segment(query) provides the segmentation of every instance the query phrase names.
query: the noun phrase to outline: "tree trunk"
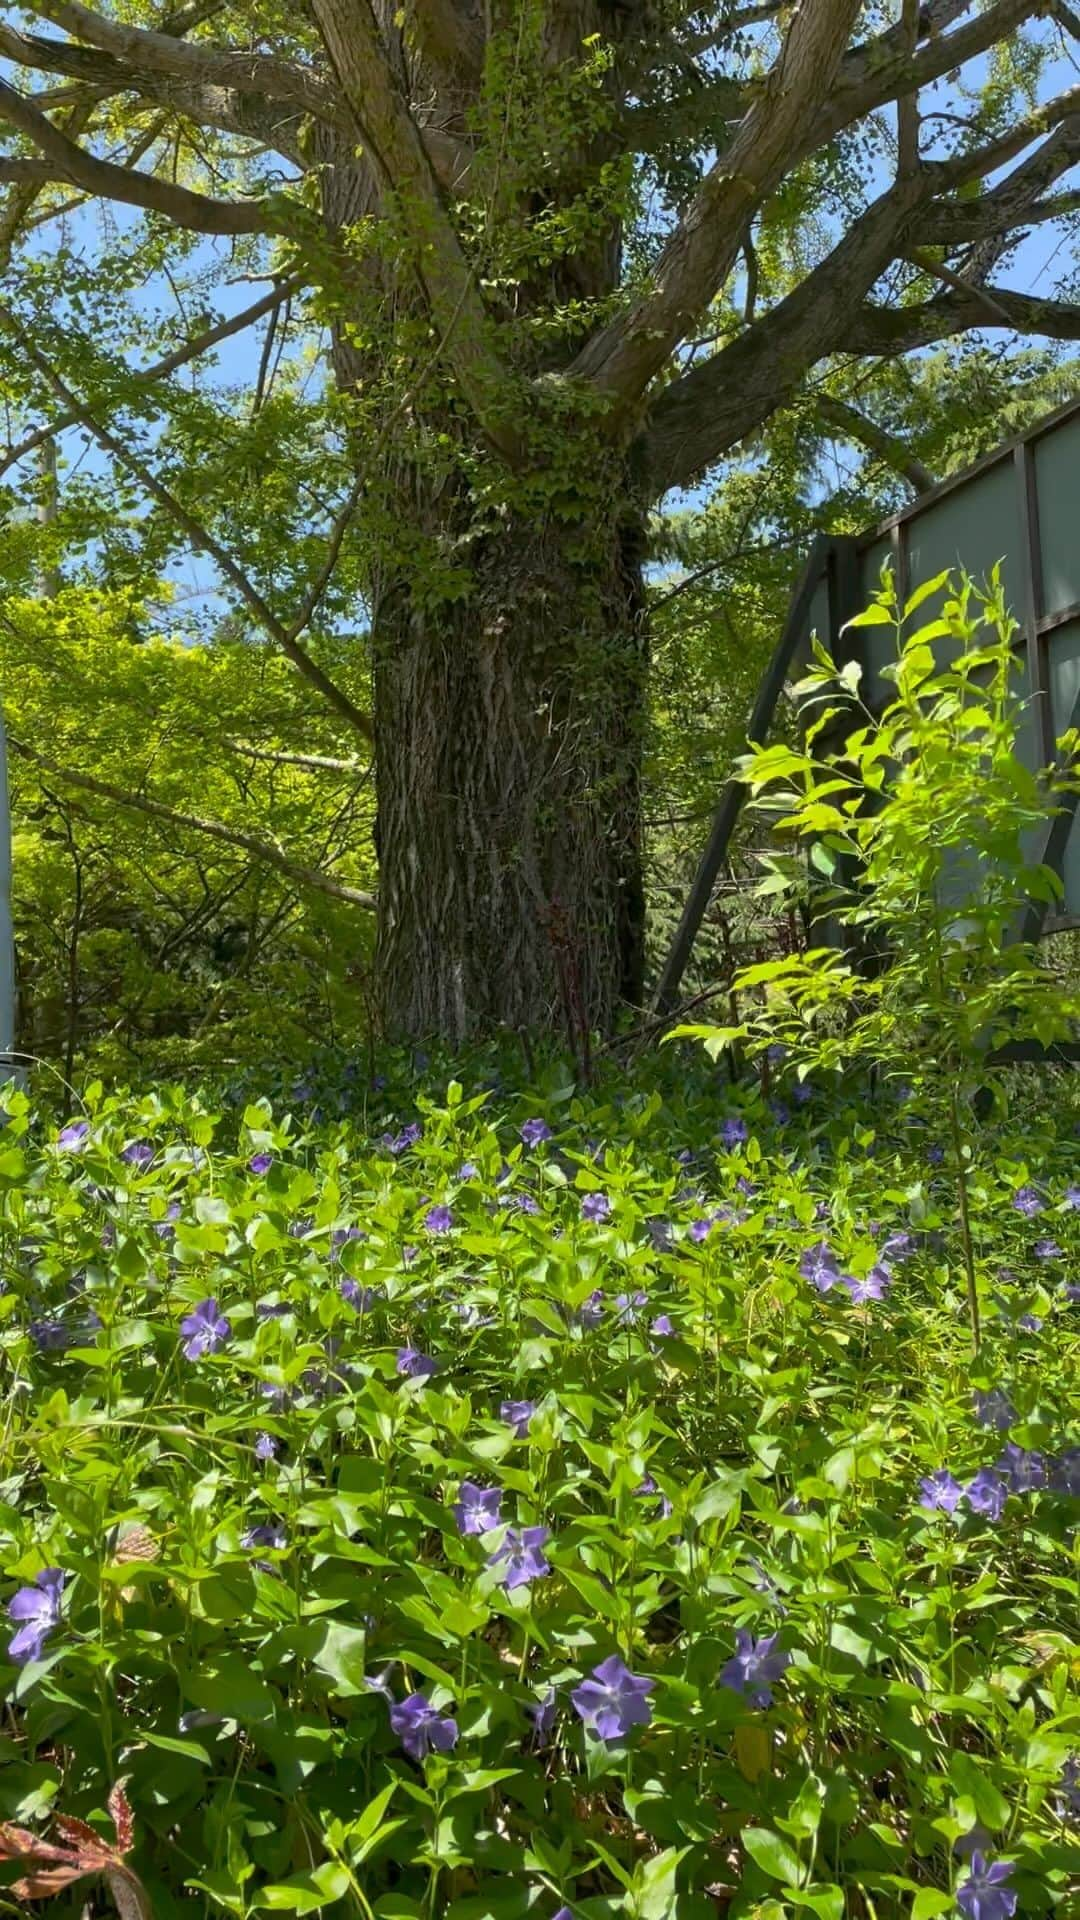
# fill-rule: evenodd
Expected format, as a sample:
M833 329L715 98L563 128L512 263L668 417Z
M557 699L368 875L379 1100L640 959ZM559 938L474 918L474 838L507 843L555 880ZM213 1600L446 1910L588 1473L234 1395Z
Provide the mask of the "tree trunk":
M463 598L423 611L404 576L379 593L374 620L379 882L378 968L387 1031L408 1037L436 1033L454 1041L503 1029L549 1027L580 1045L590 1029L609 1030L621 1001L641 1001L644 905L640 858L640 777L646 667L640 567L640 527L614 518L608 526L569 529L549 518L540 526L505 522L472 546L469 588Z

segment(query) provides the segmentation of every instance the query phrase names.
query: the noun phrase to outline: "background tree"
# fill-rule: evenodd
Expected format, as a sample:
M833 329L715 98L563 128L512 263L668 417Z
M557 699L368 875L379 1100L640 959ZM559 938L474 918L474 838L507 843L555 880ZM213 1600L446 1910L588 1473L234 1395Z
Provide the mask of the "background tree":
M458 1036L498 1025L569 1019L605 1026L643 987L642 768L648 742L648 645L643 578L652 512L735 452L739 485L787 451L837 437L916 485L932 470L908 432L925 371L910 357L964 333L1077 337L1080 309L1006 284L1019 235L1069 226L1080 200L1071 173L1080 144L1080 99L1056 83L1074 16L1020 0L904 2L901 15L843 0L721 8L552 0L473 9L463 0L418 0L398 11L361 0L313 0L307 9L206 0L166 15L145 4L107 12L53 0L22 9L1 29L4 211L0 239L20 270L0 309L14 472L25 475L40 426L81 428L97 450L30 538L119 583L194 547L208 557L239 634L276 650L339 733L376 740L379 974L390 1027ZM190 373L247 319L268 324L244 381L215 391ZM232 282L264 274L272 285L242 313ZM167 285L181 310L182 339L157 303Z

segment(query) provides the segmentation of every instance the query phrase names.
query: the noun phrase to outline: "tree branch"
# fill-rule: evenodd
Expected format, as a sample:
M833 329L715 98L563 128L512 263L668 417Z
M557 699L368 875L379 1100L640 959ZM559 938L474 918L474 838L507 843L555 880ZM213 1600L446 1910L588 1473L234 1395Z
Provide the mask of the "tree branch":
M367 739L374 738L371 718L362 712L298 643L293 629L285 626L230 554L160 481L144 462L97 421L73 393L10 311L0 303L0 326L17 342L25 356L76 419L126 468L164 509L197 549L212 558L226 579L234 586L261 626L306 680Z
M262 761L293 766L312 771L327 771L336 773L366 775L370 772L370 766L359 760L262 748L241 740L230 740L226 743L236 753Z
M267 313L277 309L305 284L305 275L294 274L279 282L276 287L238 314L216 324L151 366L132 372L129 378L141 384L148 384L170 375L218 344L256 322ZM69 410L56 419L27 435L0 458L0 478L15 464L46 441L79 422L79 413Z
M893 357L937 342L954 334L977 328L1008 327L1021 334L1034 334L1065 340L1080 338L1080 305L1043 298L996 286L988 289L970 288L964 294L956 290L924 304L892 310L871 305L861 306L839 330L832 350L856 355ZM985 304L986 294L992 299L995 311L990 313Z
M589 379L614 402L615 417L625 414L716 294L733 267L749 217L782 177L794 152L802 149L813 136L859 9L858 0L804 0L793 15L782 52L734 138L707 175L678 228L665 245L653 273L651 290L590 339L571 368L571 376Z
M814 395L814 409L826 423L835 427L848 438L858 442L904 477L917 495L937 485L935 474L894 435L847 401L826 393Z
M510 379L495 350L489 319L469 265L440 196L419 130L389 68L369 0L312 0L312 8L333 66L382 189L393 193L412 245L415 269L439 337L441 346L486 437L505 458L515 462L521 449L512 404Z
M119 787L98 777L63 767L49 756L30 748L9 735L8 744L16 754L67 784L182 829L197 832L222 844L243 850L257 861L275 869L297 884L369 910L377 906L377 896L335 880L329 875L292 860L271 842L239 829L230 828L217 821L179 811L148 797Z
M185 229L214 234L235 234L282 231L282 219L265 200L246 203L217 201L160 178L135 172L89 153L49 120L29 99L0 78L0 116L30 140L44 157L43 162L4 161L1 178L22 183L60 181L88 192L164 215Z

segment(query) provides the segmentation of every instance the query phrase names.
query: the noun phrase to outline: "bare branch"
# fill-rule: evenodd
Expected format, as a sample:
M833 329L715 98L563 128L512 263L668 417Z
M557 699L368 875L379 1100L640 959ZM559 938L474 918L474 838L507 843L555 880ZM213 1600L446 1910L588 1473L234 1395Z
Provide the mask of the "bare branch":
M510 402L510 380L496 353L489 319L471 270L439 194L421 135L390 69L369 0L312 0L312 7L332 63L381 187L394 193L413 246L415 269L441 341L441 346L486 437L505 458L516 461L521 445Z
M969 287L965 292L955 291L921 305L889 309L868 304L856 310L838 332L833 351L869 356L896 356L971 329L1006 326L1020 334L1040 335L1063 340L1080 339L1080 304L1041 298L998 286L988 289ZM989 313L983 299L988 292L995 310Z
M9 309L0 304L0 325L19 345L22 352L70 412L141 484L191 540L192 545L212 558L226 579L233 585L260 625L306 680L366 738L373 739L372 723L300 645L222 544L184 507L137 455L101 425L69 388Z
M652 276L652 288L587 343L570 370L572 376L589 379L615 402L616 416L631 406L723 285L735 261L748 219L785 173L792 153L810 140L836 76L847 40L859 10L858 0L804 0L794 13L780 57L734 138L704 179L683 220L663 249Z
M936 483L936 476L897 437L847 401L826 393L814 395L814 409L826 423L835 427L847 437L861 444L903 476L916 494L930 490Z
M279 282L274 289L231 318L219 322L159 361L144 369L134 371L130 377L134 381L148 385L170 375L228 338L242 331L269 312L276 310L305 283L305 275L294 274ZM27 435L0 458L0 478L15 464L43 443L78 422L79 414L70 410Z
M356 758L345 758L262 748L241 740L231 740L226 742L232 750L253 759L293 766L312 771L326 771L344 774L366 776L371 770L369 765Z
M91 193L162 214L186 229L207 233L234 234L281 231L282 216L265 201L229 202L215 200L155 176L134 172L89 153L55 125L26 97L0 78L0 116L37 146L49 171L43 173L40 162L32 173L22 161L6 161L2 178L41 185L47 180L61 181Z
M88 792L128 809L138 811L178 828L195 832L228 846L243 850L259 863L270 866L299 885L371 911L377 906L377 896L334 880L332 876L293 860L273 843L243 830L231 828L218 821L176 810L158 801L83 772L63 767L49 756L27 746L9 735L8 744L15 753L68 785Z

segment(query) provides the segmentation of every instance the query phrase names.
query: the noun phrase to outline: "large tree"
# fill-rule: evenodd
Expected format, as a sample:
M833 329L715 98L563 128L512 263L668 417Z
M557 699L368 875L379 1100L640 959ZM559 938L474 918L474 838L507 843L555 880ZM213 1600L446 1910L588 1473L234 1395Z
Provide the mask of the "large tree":
M881 453L890 436L836 387L835 370L892 361L972 329L1080 338L1080 308L1003 283L1018 234L1068 220L1080 203L1069 173L1080 152L1080 89L1054 92L1055 51L1080 25L1044 0L903 0L899 9L842 0L690 7L668 0L205 0L162 14L145 0L97 11L74 0L35 0L0 24L2 251L21 264L0 304L9 389L46 411L42 428L14 437L23 455L61 423L81 423L109 465L176 535L210 555L240 615L284 654L343 726L376 743L379 973L390 1028L451 1035L557 1020L603 1027L642 991L641 761L649 653L642 574L650 513L812 390L835 428ZM165 471L170 400L159 397L152 431L132 432L143 397L238 329L293 300L328 340L334 443L324 528L309 520L304 572L267 548L277 509L254 466L247 508L198 480L198 459ZM247 312L197 325L125 385L95 328L48 290L48 220L81 221L89 201L135 211L150 279L194 260L209 292L236 265L274 280ZM370 643L371 701L329 659L319 634L342 629L342 580ZM188 397L179 414L189 452L213 432ZM266 382L269 332L251 381L256 414Z

